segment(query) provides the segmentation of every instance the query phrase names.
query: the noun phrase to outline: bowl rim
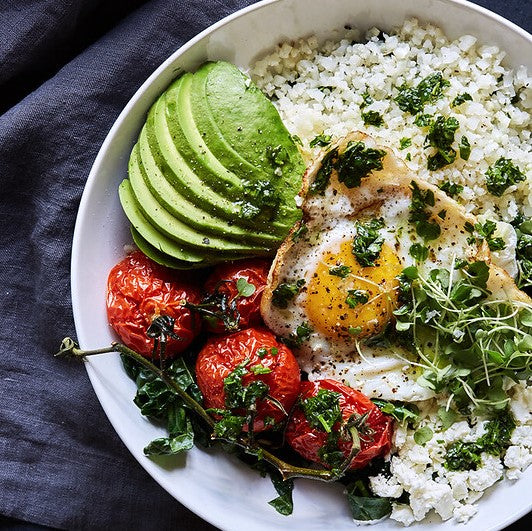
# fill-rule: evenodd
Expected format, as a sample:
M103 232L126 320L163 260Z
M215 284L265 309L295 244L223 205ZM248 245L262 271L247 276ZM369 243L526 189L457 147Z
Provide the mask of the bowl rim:
M231 13L203 30L182 45L167 57L138 88L115 120L99 149L87 178L80 201L73 231L70 275L72 306L76 335L80 329L82 305L78 296L80 284L76 273L81 265L80 254L82 224L90 205L90 196L97 183L97 178L109 147L113 143L116 133L132 109L151 86L175 60L207 36L235 20L248 14L265 8L272 4L282 3L287 0L261 0L255 3ZM110 406L102 400L96 389L97 375L91 370L90 365L85 364L89 378L99 402L113 428L122 442L135 459L159 486L168 492L164 478L153 476L147 459L142 460L138 458L133 450L133 443L124 436L123 431L110 412ZM504 26L511 32L516 33L532 44L532 34L514 23L484 7L465 0L437 0L438 2L456 5L477 13L493 20ZM200 501L193 502L189 500L176 499L185 507L207 522L218 527L222 522L214 517ZM502 523L485 530L492 531L501 529L511 524L530 512L531 506L513 514Z

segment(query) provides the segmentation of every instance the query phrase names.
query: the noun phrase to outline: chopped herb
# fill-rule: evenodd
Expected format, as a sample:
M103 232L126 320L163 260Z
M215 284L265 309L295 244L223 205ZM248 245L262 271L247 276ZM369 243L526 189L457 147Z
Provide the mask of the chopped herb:
M330 150L322 159L321 165L317 172L314 180L310 186L310 192L313 194L323 194L329 183L332 172L334 168L334 163L338 155L338 149Z
M500 198L509 186L525 180L525 176L516 165L515 166L511 160L501 157L490 167L486 173L486 183L488 191L492 194Z
M340 394L320 387L317 395L301 400L301 407L307 420L312 427L328 433L332 431L334 425L342 419L340 405Z
M417 444L422 445L426 444L427 442L431 440L433 436L433 432L431 428L427 426L424 426L415 431L414 435L414 439Z
M406 149L406 148L411 146L412 145L412 141L410 138L404 137L400 139L400 150Z
M362 108L371 104L374 102L373 98L369 95L367 91L362 94L363 103L359 106Z
M410 210L409 222L415 223L417 234L426 241L437 239L441 233L441 229L437 222L433 222L429 221L430 217L430 213L425 208L426 205L433 207L435 203L434 193L430 189L421 190L415 181L411 181L412 199Z
M449 182L451 181L446 181L439 185L439 188L445 192L445 193L451 197L458 195L463 191L464 187L461 185L454 183Z
M471 244L476 242L479 243L483 240L487 241L488 246L491 251L497 251L505 249L506 245L504 241L501 237L493 237L497 227L496 223L488 219L484 224L480 223L476 223L473 227L470 223L466 223L465 229L472 234L477 234L469 237L467 241Z
M298 292L305 284L305 279L299 279L294 283L282 283L277 286L273 291L272 296L272 304L279 308L284 309L288 307L288 302L293 299Z
M329 268L329 274L335 276L337 276L343 278L347 278L351 272L351 266L340 265L338 266L334 266Z
M266 374L272 373L272 369L268 367L263 366L262 364L258 364L250 367L250 371L255 375Z
M359 304L366 304L369 299L369 293L365 290L356 289L354 290L348 290L348 295L346 299L345 298L345 303L351 308L355 308Z
M438 213L438 217L440 217L440 219L445 220L447 213L448 212L444 209L443 209L439 212Z
M260 380L251 381L248 385L243 385L243 377L249 373L247 366L249 363L249 359L234 367L235 368L224 380L225 405L229 408L244 408L248 409L256 403L260 399L264 398L269 393L269 386L264 382Z
M294 135L291 135L292 140L297 144L301 146L303 146L303 143L301 139L298 135L292 134Z
M278 352L278 348L276 347L272 347L270 350L270 354L275 357L276 355L277 357Z
M330 135L326 135L322 133L323 134L317 135L311 142L310 140L309 146L312 147L319 146L324 147L330 144L331 142L332 136Z
M421 244L417 243L416 243L411 246L409 250L409 254L417 261L424 261L428 258L429 250L429 249Z
M383 167L382 160L387 153L383 150L371 148L366 148L364 142L357 142L349 141L346 148L340 155L334 167L338 172L338 180L349 188L360 186L362 178L366 177L374 170L381 170Z
M466 136L462 136L459 145L460 158L467 161L469 159L471 151L471 147L469 142Z
M411 161L411 153L407 153L406 157L404 158L408 161Z
M270 475L272 483L278 495L278 497L268 502L278 513L284 516L288 516L292 514L293 510L293 504L292 493L294 485L294 481L292 479L284 480L280 477L280 474L271 472Z
M456 442L448 449L445 458L444 466L449 470L456 471L473 470L477 470L481 462L481 455L484 451L494 456L502 457L506 449L511 443L511 436L516 426L515 421L512 414L506 410L501 412L493 419L488 422L486 426L486 432L474 442Z
M352 336L356 336L360 334L362 332L362 328L360 326L356 327L350 326L348 328L348 334Z
M296 242L300 240L302 236L308 232L308 230L307 226L303 223L301 223L297 229L292 233L292 239L295 243Z
M428 114L418 114L414 120L414 124L420 127L429 127L432 122L432 116Z
M246 279L242 277L237 279L236 286L238 291L238 295L242 297L248 297L254 294L256 290L255 284L248 283Z
M256 352L259 357L260 358L261 358L265 357L268 353L267 349L264 347L260 347Z
M442 77L441 72L437 72L422 79L415 88L409 87L405 84L399 88L399 93L394 99L399 104L400 109L413 115L419 113L427 103L434 102L442 96L444 88L448 87L450 83Z
M384 238L378 231L385 225L381 219L373 219L367 222L355 221L356 235L352 244L352 253L362 267L374 266L376 261L380 255Z
M455 98L451 103L451 107L455 107L460 105L467 101L472 101L472 98L470 94L465 92L466 93L462 93L456 97Z
M303 342L309 339L311 334L313 333L313 330L308 323L305 322L296 328L296 334L291 333L289 337L283 339L284 343L291 347L296 348L302 345Z
M365 112L361 113L361 115L365 125L372 125L378 127L384 124L384 121L382 115L376 111L372 110Z
M428 169L434 171L454 162L456 158L456 151L450 147L454 140L454 135L459 126L459 122L453 117L446 118L442 116L438 116L435 121L431 123L429 131L426 138L427 145L436 148L436 153L428 158Z
M519 215L518 218L512 223L516 231L517 238L516 257L519 271L517 281L518 287L525 288L532 285L532 219L526 219Z
M402 423L417 423L419 416L419 412L417 407L412 404L406 404L398 402L391 402L379 399L372 399L372 402L379 407L382 412L391 416L399 422Z

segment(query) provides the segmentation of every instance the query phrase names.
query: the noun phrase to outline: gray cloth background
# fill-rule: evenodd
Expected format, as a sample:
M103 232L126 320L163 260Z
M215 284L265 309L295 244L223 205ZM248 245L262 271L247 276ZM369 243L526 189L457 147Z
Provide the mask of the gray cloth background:
M75 336L70 299L69 269L72 234L80 197L91 166L99 148L119 112L150 73L179 46L216 21L254 1L248 0L1 0L0 7L0 313L3 322L0 331L0 515L63 529L214 529L171 498L144 471L129 454L105 418L82 366L52 359L63 335ZM482 4L531 31L531 0L478 0Z

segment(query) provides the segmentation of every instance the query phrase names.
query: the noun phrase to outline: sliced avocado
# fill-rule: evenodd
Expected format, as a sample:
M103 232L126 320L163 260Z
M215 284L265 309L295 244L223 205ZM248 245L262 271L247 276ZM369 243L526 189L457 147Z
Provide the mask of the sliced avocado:
M167 126L163 125L156 130L156 138L154 134L154 118L155 106L153 106L148 115L146 126L146 136L139 139L140 158L144 161L145 151L152 157L167 179L178 192L201 208L216 215L230 220L239 218L240 207L232 201L220 195L204 184L189 166L176 147L175 142L170 133Z
M225 167L236 173L242 168L243 179L249 180L252 188L256 182L265 180L271 184L279 198L279 208L275 220L280 220L289 228L300 218L300 212L295 203L295 197L301 188L301 177L305 170L305 164L290 134L282 122L275 107L250 80L235 66L226 62L216 62L203 64L194 75L188 93L184 85L182 98L189 97L193 117L197 127L209 140L209 148Z
M189 88L196 74L187 73L182 76L168 88L155 110L155 122L160 127L162 123L167 127L175 143L181 154L201 180L205 182L224 197L232 199L239 199L242 195L241 171L234 173L224 166L211 152L208 146L209 139L202 135L196 126L190 109Z
M162 252L147 242L132 225L130 229L133 240L139 250L143 252L144 254L157 263L164 266L175 269L189 269L194 267L194 263L176 259ZM204 262L198 262L197 266L204 266Z
M129 170L129 178L131 189L141 212L152 226L169 238L188 247L205 251L213 251L225 253L226 255L247 253L268 254L272 251L270 247L263 247L245 242L239 243L195 230L175 217L162 207L150 191L136 165L130 163Z
M132 152L129 164L129 173L131 178L132 171L141 174L150 191L163 208L186 224L200 231L238 241L243 239L259 246L275 249L279 241L278 237L271 235L244 229L221 218L215 217L196 206L181 195L167 180L151 156L149 150L144 150L144 157L141 162L139 155L139 147L137 143ZM139 137L144 141L145 137L144 129Z
M186 262L198 264L205 261L205 256L198 252L192 251L161 234L153 227L149 223L143 215L138 206L135 199L128 179L124 179L119 187L119 196L122 207L131 224L146 241L161 252L173 258Z

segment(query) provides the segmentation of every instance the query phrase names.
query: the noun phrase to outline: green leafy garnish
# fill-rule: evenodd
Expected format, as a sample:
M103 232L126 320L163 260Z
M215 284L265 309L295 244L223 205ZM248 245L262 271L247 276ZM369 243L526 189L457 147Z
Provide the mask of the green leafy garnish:
M412 144L412 142L410 138L404 137L400 139L400 150L406 149L406 148L411 146Z
M295 242L299 241L308 231L308 227L303 223L301 223L298 227L292 234L292 240Z
M352 251L357 260L362 267L375 266L375 261L379 258L384 238L378 231L385 225L381 219L373 219L367 222L355 221L356 235L353 241L352 247Z
M437 239L441 232L439 224L434 221L430 221L430 214L425 207L428 206L433 207L435 203L434 193L428 189L424 190L420 189L418 185L415 181L411 181L412 199L410 209L409 221L415 224L417 234L426 241Z
M317 395L301 400L300 404L306 418L310 425L315 428L328 433L332 431L334 425L342 419L339 399L341 394L327 389L320 388Z
M320 167L317 172L314 180L309 187L309 192L312 194L323 194L329 183L334 166L335 161L338 155L338 149L333 149L327 153L323 158Z
M511 436L516 426L515 421L511 413L507 410L501 412L493 419L488 422L486 426L486 432L474 442L465 442L459 441L451 445L446 454L444 465L448 470L454 471L477 470L481 462L481 454L485 452L495 456L502 457L506 449L511 443Z
M414 432L414 439L416 443L420 445L424 445L429 441L431 440L433 436L433 432L432 430L429 426L425 426L418 429Z
M446 430L461 418L459 414L453 409L448 409L444 407L440 407L438 411L438 416L442 423L443 430Z
M532 220L523 218L524 217L520 216L512 223L515 229L517 237L516 256L519 271L517 279L517 284L519 288L526 288L532 286Z
M477 223L473 226L469 223L466 224L465 229L473 235L467 239L468 243L479 243L483 240L487 241L488 246L491 251L497 251L505 249L506 245L504 241L501 237L493 237L497 226L495 222L489 220L484 223Z
M455 107L458 106L467 101L472 101L472 96L468 93L464 92L455 97L451 104L451 107Z
M428 170L437 170L453 162L456 158L456 151L450 147L454 140L454 135L459 126L459 122L453 117L446 118L442 116L438 116L431 124L426 139L426 144L437 149L436 153L428 158Z
M382 115L376 111L372 110L366 112L362 112L361 115L365 125L372 125L378 127L384 124L384 121Z
M486 183L488 191L492 194L498 197L501 197L507 188L520 182L525 180L525 176L515 164L509 159L501 157L490 167L486 173Z
M334 166L338 173L338 180L349 188L359 187L361 183L361 179L367 176L374 170L381 170L383 167L382 160L387 153L383 150L371 148L366 148L364 142L357 142L349 141L344 151L339 156Z
M276 511L284 516L288 516L292 514L293 510L293 501L292 494L294 485L294 481L291 479L283 481L279 474L270 472L270 475L272 483L278 495L278 497L268 502Z
M367 91L362 94L363 103L359 106L362 108L371 104L374 102L373 98L369 95Z
M503 301L490 299L487 284L490 273L489 267L483 260L445 269L434 269L422 277L415 268L407 268L399 278L400 297L404 304L394 311L396 321L395 328L400 337L401 343L410 347L424 369L423 375L418 378L418 383L438 393L446 391L460 412L471 405L480 411L491 411L503 409L509 400L503 386L503 376L517 381L530 378L532 374L532 318L532 307L524 302Z
M238 295L242 297L248 297L254 294L256 290L255 284L248 283L246 279L242 277L237 279L236 286L238 291Z
M432 116L428 114L420 114L418 115L417 115L414 121L414 124L420 127L428 127L432 122Z
M355 521L370 521L379 520L389 515L392 510L392 500L389 498L379 497L372 494L369 489L362 480L358 480L347 487L347 498L351 510L352 516Z
M374 404L377 405L382 412L391 416L399 422L403 424L408 423L417 423L419 416L419 412L417 407L413 404L407 404L399 402L392 402L379 399L371 399Z
M471 151L471 147L469 142L466 136L462 136L459 145L460 158L467 161L469 159Z
M281 283L273 290L272 295L272 301L273 305L279 308L284 309L288 307L288 302L294 298L300 290L305 284L305 279L299 279L294 283Z
M309 146L313 147L317 146L324 147L330 144L332 139L332 135L326 135L322 133L322 134L317 135L314 139L310 141Z
M334 266L329 268L329 274L335 276L337 276L343 278L347 278L351 272L351 266L339 265L338 266Z
M369 293L365 290L353 289L348 290L348 295L345 300L345 302L349 307L353 309L359 304L366 304L369 299Z
M260 380L253 380L247 385L243 385L243 377L251 372L247 367L249 364L249 360L244 361L235 367L235 368L224 380L225 405L229 408L243 408L248 409L255 404L257 400L264 398L269 393L269 386L264 382Z
M399 104L400 109L413 115L421 112L425 104L433 102L441 97L444 89L451 84L443 78L441 72L436 72L423 79L415 88L409 87L405 84L399 88L399 93L394 99Z
M445 192L445 193L451 197L458 195L463 191L464 187L461 185L454 183L449 182L451 181L446 181L439 185L439 188Z
M416 243L411 246L409 250L409 254L417 261L424 261L428 258L429 250L429 249L421 244L417 243Z
M288 337L283 339L283 342L289 346L296 348L302 345L303 342L309 339L311 334L313 333L313 329L308 323L304 322L296 328L295 334L291 333Z

